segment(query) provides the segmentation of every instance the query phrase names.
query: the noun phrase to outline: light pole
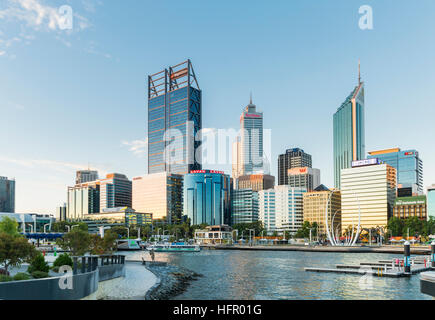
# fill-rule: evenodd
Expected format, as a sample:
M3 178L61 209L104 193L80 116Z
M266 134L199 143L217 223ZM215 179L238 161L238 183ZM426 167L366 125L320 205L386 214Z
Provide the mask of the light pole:
M249 229L250 243L252 246L252 237L251 230L253 233L255 239L255 229Z
M49 224L45 224L44 227L44 233L46 233L46 227L51 225Z
M123 227L127 229L127 239L129 239L129 227Z

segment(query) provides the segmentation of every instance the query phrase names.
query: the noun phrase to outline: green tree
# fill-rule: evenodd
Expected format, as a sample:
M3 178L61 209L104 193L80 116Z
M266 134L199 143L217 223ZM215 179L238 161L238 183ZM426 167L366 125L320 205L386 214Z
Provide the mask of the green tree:
M75 228L72 231L64 235L63 238L58 239L56 242L63 250L70 251L73 256L80 256L90 251L91 247L91 237L88 232L81 230L83 229Z
M0 233L3 233L1 232L8 234L12 236L20 236L20 234L18 231L18 222L14 219L7 216L5 216L1 219L0 224Z
M4 268L6 275L10 267L19 267L22 263L31 261L38 253L32 244L30 244L26 238L18 236L8 234L4 232L0 232L0 263Z
M403 224L403 220L397 217L391 217L388 222L387 227L387 228L394 237L398 236L402 236Z
M66 265L73 266L73 261L70 256L66 253L62 253L64 254L59 255L53 263L53 267L60 267Z
M109 230L104 233L104 237L102 238L98 235L91 235L91 253L96 255L109 254L116 250L116 240L119 236L114 232L111 230Z
M36 271L45 272L47 273L49 270L49 266L45 260L44 256L40 253L37 255L32 259L27 271L31 274Z

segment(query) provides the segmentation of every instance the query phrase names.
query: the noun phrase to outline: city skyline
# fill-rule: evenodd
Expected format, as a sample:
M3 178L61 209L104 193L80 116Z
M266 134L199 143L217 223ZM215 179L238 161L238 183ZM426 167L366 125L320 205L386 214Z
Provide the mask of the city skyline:
M405 2L396 2L394 8L384 4L372 3L375 16L374 30L363 31L358 28L358 0L344 4L319 4L315 6L298 2L291 4L278 2L270 9L270 16L255 16L265 8L258 2L247 8L242 4L232 4L233 13L217 7L214 14L208 12L210 5L197 2L183 6L167 3L138 3L121 15L142 11L166 10L170 18L196 7L197 21L209 35L202 42L185 44L178 40L166 41L160 36L154 36L156 51L150 50L149 43L139 44L135 38L146 39L144 30L157 20L148 12L149 21L127 20L126 16L118 17L126 26L120 26L101 13L101 7L115 13L121 4L98 4L92 10L81 3L73 5L75 12L87 18L90 26L68 34L25 26L26 34L18 30L23 24L19 21L0 19L5 27L0 34L0 68L4 71L0 81L1 109L4 116L0 132L5 139L1 140L0 175L16 179L16 211L52 213L66 198L66 187L73 184L75 171L88 168L97 169L102 176L109 172L121 172L130 179L147 173L145 136L147 118L146 75L188 58L192 60L203 91L203 128L238 128L239 115L249 100L250 90L264 115L264 129L272 129L272 144L271 174L277 178L277 159L286 149L300 147L313 156L313 167L321 169L323 184L333 187L332 136L332 115L357 81L357 60L361 59L362 76L366 87L366 151L395 147L418 150L424 163L435 163L435 152L430 148L435 137L430 119L434 119L434 73L435 63L429 58L434 46L426 41L428 30L435 30L434 23L428 14L435 5L425 0L419 8L409 8L406 17L419 15L419 20L405 20ZM427 164L424 168L424 189L435 182L435 168ZM187 32L194 28L186 21L180 21L178 32ZM303 20L309 15L318 17L318 24L312 25ZM203 168L231 171L231 164L225 167L217 165ZM170 23L161 32L168 35L174 25ZM418 115L418 121L408 122L411 112ZM245 28L241 22L248 19L254 23ZM57 6L59 1L45 1L46 5ZM405 42L409 44L405 53L400 49ZM221 28L217 34L212 31L217 25ZM231 35L236 25L239 29ZM3 47L8 39L9 46Z

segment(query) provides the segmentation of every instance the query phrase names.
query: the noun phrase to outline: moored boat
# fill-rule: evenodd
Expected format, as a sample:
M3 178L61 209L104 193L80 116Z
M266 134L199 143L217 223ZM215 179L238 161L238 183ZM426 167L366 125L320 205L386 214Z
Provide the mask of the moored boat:
M176 243L166 243L162 244L156 244L147 246L147 250L149 251L153 250L156 252L198 252L201 250L200 246L196 244Z

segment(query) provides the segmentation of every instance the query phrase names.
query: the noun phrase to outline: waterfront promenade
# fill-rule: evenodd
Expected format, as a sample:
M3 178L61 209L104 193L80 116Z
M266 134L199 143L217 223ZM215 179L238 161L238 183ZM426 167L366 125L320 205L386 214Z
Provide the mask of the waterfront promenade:
M329 246L317 246L295 245L244 245L235 244L237 245L202 245L201 249L218 250L245 250L278 251L292 251L315 252L329 252L352 253L375 253L398 254L403 254L404 250L403 246L357 246L353 247L335 246L337 247ZM430 246L411 246L411 254L418 255L427 255L431 253Z

